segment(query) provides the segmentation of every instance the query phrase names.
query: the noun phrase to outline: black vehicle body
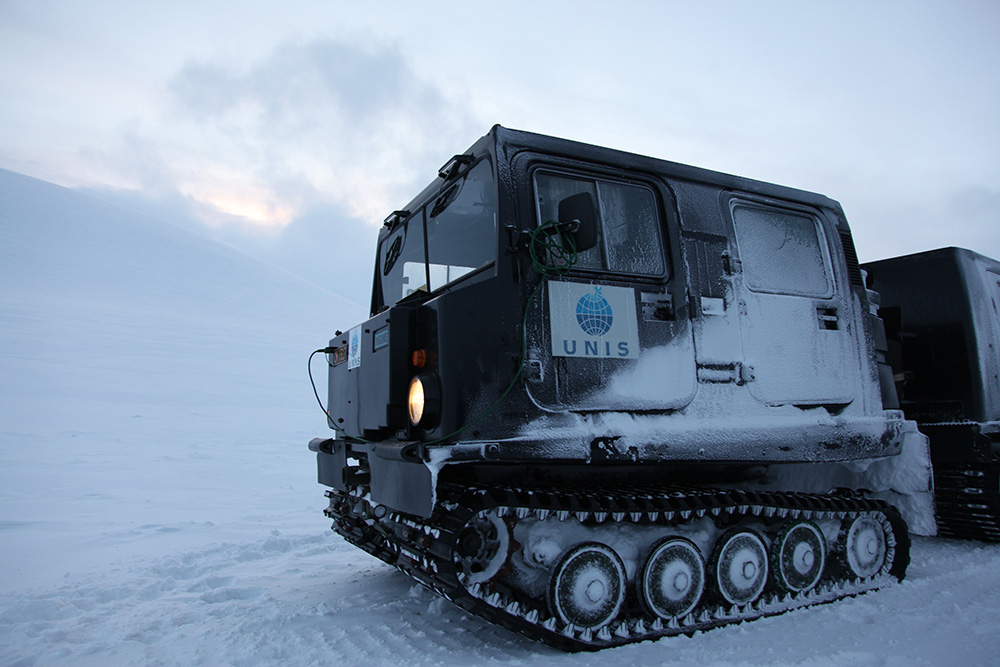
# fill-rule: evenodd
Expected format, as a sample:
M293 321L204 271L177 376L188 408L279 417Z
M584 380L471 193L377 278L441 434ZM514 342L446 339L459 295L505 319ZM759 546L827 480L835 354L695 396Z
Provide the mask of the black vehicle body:
M329 372L329 414L337 435L318 450L321 483L341 489L359 481L369 482L375 502L425 516L430 512L437 475L482 477L569 474L573 479L676 475L696 480L707 465L717 477L722 469L785 462L847 461L895 455L900 450L902 414L882 406L896 407L891 382L879 380L881 323L873 314L841 206L823 196L598 147L495 127L402 211L390 217L380 235L371 320L329 342L339 353ZM539 225L539 178L552 175L594 181L598 188L634 188L646 202L658 238L645 260L606 257L547 282L611 291L632 309L633 339L553 341L552 296L568 300L551 286L535 291L540 280L526 251L528 233ZM458 280L416 291L392 304L382 285L392 238L419 211L432 208L476 165L490 166L494 220L478 219L490 232L469 238L491 243L481 264ZM816 246L790 250L791 259L767 257L774 250L738 239L741 210L749 213L743 227L772 229L785 220ZM407 418L407 388L414 375L427 375L437 395L430 426L411 424ZM822 275L772 278L783 262L815 260ZM651 361L617 356L637 342L639 357L656 350L658 370L643 370ZM659 392L629 392L627 383L657 384L650 373L663 373ZM349 336L356 334L360 365L348 362ZM577 356L553 356L559 345ZM494 405L518 373L510 393ZM418 350L425 368L412 365ZM620 425L608 416L629 415ZM636 254L627 246L618 255Z
M883 325L864 281L841 205L820 195L590 145L497 127L442 167L438 178L404 208L390 215L379 235L370 320L333 337L325 351L329 367L328 419L335 436L310 442L330 503L326 511L339 535L473 613L563 649L588 650L715 627L869 591L903 577L909 560L908 510L893 506L907 491L897 487L896 461L913 464L912 491L930 495L925 438L899 408Z
M930 439L936 491L938 523L943 535L1000 541L1000 367L1000 262L961 248L944 248L865 264L868 284L881 295L880 317L885 321L890 361L902 409Z

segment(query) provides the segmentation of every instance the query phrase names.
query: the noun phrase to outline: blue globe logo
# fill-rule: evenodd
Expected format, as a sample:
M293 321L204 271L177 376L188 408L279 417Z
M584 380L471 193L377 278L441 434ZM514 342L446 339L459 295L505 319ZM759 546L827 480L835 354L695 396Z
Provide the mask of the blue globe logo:
M593 293L585 294L578 302L576 308L576 317L581 328L588 336L603 336L610 330L613 322L613 314L611 306L601 293L602 288L598 286Z

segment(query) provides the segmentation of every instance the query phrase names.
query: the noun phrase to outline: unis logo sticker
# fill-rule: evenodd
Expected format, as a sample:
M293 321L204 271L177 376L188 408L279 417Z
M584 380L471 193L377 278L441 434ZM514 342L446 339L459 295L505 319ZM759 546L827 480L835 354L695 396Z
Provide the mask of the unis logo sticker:
M348 358L347 362L349 370L360 367L361 363L361 345L360 324L349 331L348 352Z
M611 358L630 359L639 357L639 343L634 289L630 288L551 281L548 285L550 325L553 357Z
M577 320L581 328L587 336L598 337L603 336L609 332L614 321L613 311L609 303L602 295L603 287L597 286L593 293L584 294L577 303L576 310Z

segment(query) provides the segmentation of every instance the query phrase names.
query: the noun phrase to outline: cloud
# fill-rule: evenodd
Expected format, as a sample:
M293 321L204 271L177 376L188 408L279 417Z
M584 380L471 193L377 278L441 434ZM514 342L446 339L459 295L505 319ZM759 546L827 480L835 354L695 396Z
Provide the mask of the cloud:
M177 123L188 127L212 155L200 154L211 165L214 156L221 156L220 174L208 188L219 187L233 165L241 165L242 176L260 186L253 199L276 213L280 207L291 213L317 200L341 204L353 215L377 220L406 201L397 201L403 191L411 190L416 175L429 172L428 163L445 158L454 145L465 145L474 139L469 119L433 85L420 79L396 49L354 45L326 39L303 44L286 44L243 70L216 64L193 63L184 67L170 83ZM227 210L217 194L195 191L193 182L187 185L192 195Z
M459 147L471 144L486 127L472 121L468 105L445 94L440 88L417 75L399 49L370 42L362 45L327 38L301 43L286 42L258 60L247 63L188 62L166 83L166 110L154 118L137 119L121 129L119 145L102 152L105 169L117 169L120 175L114 182L162 194L171 189L202 204L202 220L215 225L235 220L283 227L308 208L325 204L341 207L348 215L375 222L402 205L432 177L435 169Z

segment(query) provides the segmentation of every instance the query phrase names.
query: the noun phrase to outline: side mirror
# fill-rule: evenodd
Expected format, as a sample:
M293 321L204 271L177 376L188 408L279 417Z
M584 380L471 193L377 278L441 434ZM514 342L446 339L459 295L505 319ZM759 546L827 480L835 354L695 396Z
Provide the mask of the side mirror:
M591 194L587 192L582 192L563 199L558 206L558 222L573 234L577 252L583 252L596 246L598 239L597 212L595 203Z

